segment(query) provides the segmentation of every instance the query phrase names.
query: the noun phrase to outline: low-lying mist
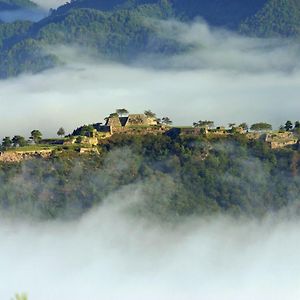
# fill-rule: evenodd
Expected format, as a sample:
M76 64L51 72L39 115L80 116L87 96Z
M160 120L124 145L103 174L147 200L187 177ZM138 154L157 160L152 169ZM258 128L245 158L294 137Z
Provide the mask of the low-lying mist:
M300 243L299 230L299 220L285 219L278 216L269 217L263 221L237 220L221 217L210 219L191 219L175 226L157 222L150 223L138 217L128 214L127 207L132 201L138 201L136 193L111 195L106 203L84 217L80 221L65 223L17 223L2 219L0 230L1 285L0 292L1 299L9 299L17 291L27 292L30 300L99 299L139 299L183 300L187 299L226 300L244 300L249 299L266 300L299 299L300 292L298 279L300 275L298 264L300 257L298 249Z
M69 1L61 0L34 0L33 2L37 4L41 7L45 9L52 9L50 8L54 9L68 2Z

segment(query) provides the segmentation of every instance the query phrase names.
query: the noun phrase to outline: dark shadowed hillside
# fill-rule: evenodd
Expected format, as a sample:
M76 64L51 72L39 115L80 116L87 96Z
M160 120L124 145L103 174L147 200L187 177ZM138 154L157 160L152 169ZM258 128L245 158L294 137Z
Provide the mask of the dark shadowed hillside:
M276 36L299 36L300 30L300 2L296 0L273 0L267 2L262 9L258 11L255 15L249 17L242 23L240 27L241 31L247 34L265 37Z
M24 22L24 27L20 28L20 23L4 24L0 25L0 77L4 78L16 75L25 71L37 72L56 65L59 61L56 56L47 54L44 50L47 46L60 45L80 45L108 58L127 62L142 54L161 53L176 53L184 50L181 45L164 36L160 36L160 31L152 25L149 19L166 20L170 18L186 22L199 18L206 20L210 25L227 28L251 36L274 37L299 37L300 7L298 0L261 0L249 1L225 0L221 1L215 0L185 0L104 0L100 1L92 0L78 0L66 4L51 12L49 16L37 23L30 24ZM30 3L25 1L1 1L0 3Z

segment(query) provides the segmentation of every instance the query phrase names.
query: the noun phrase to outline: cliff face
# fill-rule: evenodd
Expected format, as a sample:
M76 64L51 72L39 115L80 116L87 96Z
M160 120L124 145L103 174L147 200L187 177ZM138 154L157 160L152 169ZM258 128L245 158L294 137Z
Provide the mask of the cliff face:
M51 150L42 150L38 151L29 151L25 152L19 151L15 151L1 152L0 155L0 162L11 163L17 163L26 160L34 158L49 158L51 155L53 151Z

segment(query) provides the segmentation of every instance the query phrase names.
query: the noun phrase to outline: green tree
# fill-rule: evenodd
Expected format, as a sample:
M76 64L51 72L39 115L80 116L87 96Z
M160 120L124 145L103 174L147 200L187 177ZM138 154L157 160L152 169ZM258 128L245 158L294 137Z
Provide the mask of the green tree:
M30 139L31 139L37 144L39 144L41 141L42 137L42 133L38 130L34 130L31 132L31 136Z
M26 146L28 144L26 140L23 136L17 135L15 136L14 136L12 140L14 147L18 147L16 146L22 147Z
M243 130L248 131L249 127L247 123L244 122L240 124L239 127L245 129Z
M143 113L149 118L156 118L156 114L151 111L152 110L147 110Z
M300 122L298 121L296 121L294 127L294 133L298 134L299 136L300 132Z
M11 137L4 137L2 142L2 146L4 150L6 150L12 146L12 142L10 138Z
M285 126L284 126L286 131L290 131L293 127L293 123L292 122L288 120L285 124Z
M163 117L162 119L162 123L168 126L172 125L173 122L172 121L169 117Z
M258 122L260 123L256 123L252 125L251 125L250 129L253 131L268 131L272 130L272 125L264 122Z
M65 131L63 127L60 127L58 131L57 130L57 135L61 137L65 136Z
M130 114L129 113L129 111L127 109L123 108L121 109L117 109L116 112L118 115L122 117L122 116Z
M214 121L208 121L210 120L201 121L201 120L197 122L192 123L194 124L192 125L196 128L213 128L214 126Z
M84 137L82 136L78 136L76 139L75 143L78 144L82 144L84 140Z
M77 130L76 130L78 135L83 136L92 136L92 132L93 134L94 129L93 125L85 125L83 126Z
M111 113L107 118L106 116L104 120L107 122L110 118L120 117L119 116L119 114L117 113Z

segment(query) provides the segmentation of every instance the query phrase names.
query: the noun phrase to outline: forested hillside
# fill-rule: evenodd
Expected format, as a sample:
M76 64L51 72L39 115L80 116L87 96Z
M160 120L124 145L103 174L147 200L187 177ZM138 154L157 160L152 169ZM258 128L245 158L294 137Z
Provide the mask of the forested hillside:
M295 149L271 150L266 143L259 141L250 141L239 134L232 137L208 139L204 137L169 137L165 135L128 136L116 134L99 146L100 155L81 156L70 152L63 155L55 154L49 159L37 159L14 164L1 163L0 168L0 179L2 183L0 194L0 209L10 214L33 216L44 219L64 217L76 217L102 202L113 193L138 193L138 202L131 203L131 212L145 216L155 216L167 220L189 215L204 215L222 212L228 214L260 217L269 212L274 212L292 205L299 206L298 199L300 191L300 171L299 167L300 159L299 152Z
M275 0L271 1L268 1L261 10L260 10L254 15L248 18L241 24L240 29L243 33L253 35L264 37L283 36L299 36L300 32L300 2L297 0Z
M52 66L57 63L57 59L53 56L43 53L43 46L60 44L69 45L76 45L93 49L109 58L128 61L133 57L146 51L148 53L152 51L162 53L170 51L177 51L179 47L165 37L163 39L159 37L155 28L151 22L145 22L144 17L159 18L167 18L170 12L155 4L141 6L131 10L118 10L112 13L89 9L80 9L72 10L66 14L60 15L54 14L48 18L40 22L29 27L27 31L20 32L19 27L19 23L0 25L0 31L7 32L10 27L10 32L17 32L7 38L7 35L2 35L1 42L3 46L0 56L0 77L6 77L16 75L25 70L36 72Z
M68 45L77 45L90 49L94 52L109 58L127 62L136 57L143 54L160 53L174 53L184 50L180 44L160 34L161 32L149 21L154 19L159 20L174 19L189 22L197 18L203 18L211 25L227 28L252 36L273 37L299 37L300 7L298 0L261 0L249 1L225 0L221 1L215 0L111 0L98 1L94 0L77 0L66 4L51 12L49 16L37 23L30 24L26 22L22 23L0 24L0 77L4 78L16 75L24 71L37 72L53 66L59 63L59 59L55 56L44 51L47 47L59 44ZM2 1L1 3L19 3L19 2ZM21 3L28 3L24 0L20 1Z
M33 2L29 0L0 0L0 11L3 10L12 10L24 8L31 8L36 7L36 4Z

